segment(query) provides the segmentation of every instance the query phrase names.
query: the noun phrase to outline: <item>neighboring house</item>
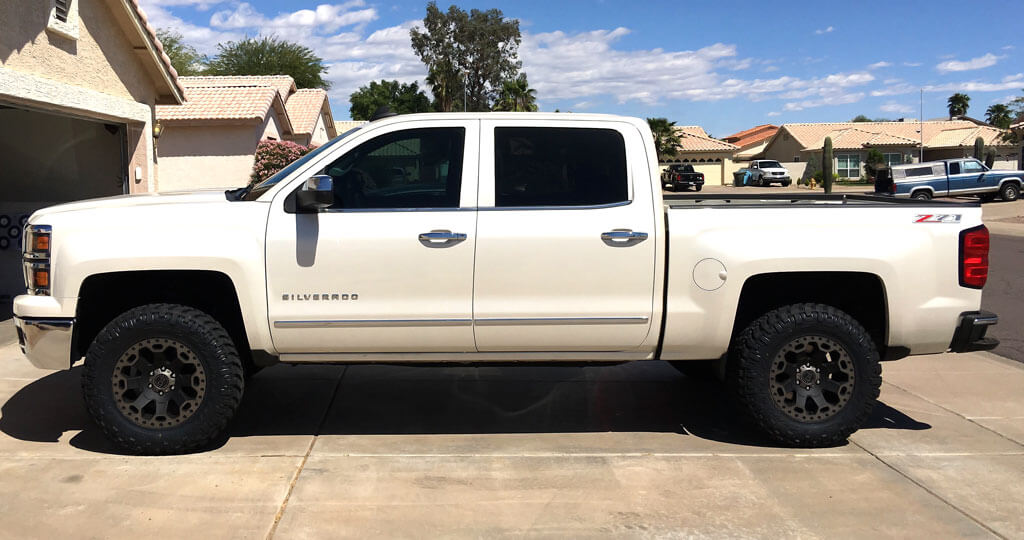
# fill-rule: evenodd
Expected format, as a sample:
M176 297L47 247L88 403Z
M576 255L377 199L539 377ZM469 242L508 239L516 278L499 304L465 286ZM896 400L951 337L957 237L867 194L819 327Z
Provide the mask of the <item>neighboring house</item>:
M722 140L731 144L736 145L739 149L733 156L734 161L746 161L760 158L768 143L779 129L779 127L771 124L764 124L722 138Z
M23 292L19 248L22 221L32 211L55 203L102 196L153 191L157 183L155 154L153 146L154 105L181 104L185 93L152 28L135 0L4 0L0 2L0 186L0 298Z
M326 92L321 89L296 89L293 79L286 75L274 76L214 76L180 77L187 100L184 104L157 107L156 116L163 130L157 144L160 158L160 191L239 187L249 183L257 144L264 139L291 141L304 145L320 145L338 135Z
M874 122L810 123L783 124L764 150L764 158L787 162L809 162L805 175L819 169L825 137L832 137L834 159L833 169L840 177L857 178L864 174L863 166L869 150L874 148L881 152L887 164L918 162L921 158L923 141L923 161L964 157L973 155L975 138L981 137L987 149L994 149L996 154L994 169L1016 169L1021 152L1021 144L1012 145L1002 141L1001 136L1005 131L988 125L979 125L975 120L950 120L918 122L914 121Z
M705 174L705 185L722 185L725 178L731 178L731 173L734 168L733 163L733 155L740 147L711 137L699 126L676 126L676 132L680 139L680 148L674 157L660 164L662 169L670 165L680 163L688 163L693 165L695 171Z

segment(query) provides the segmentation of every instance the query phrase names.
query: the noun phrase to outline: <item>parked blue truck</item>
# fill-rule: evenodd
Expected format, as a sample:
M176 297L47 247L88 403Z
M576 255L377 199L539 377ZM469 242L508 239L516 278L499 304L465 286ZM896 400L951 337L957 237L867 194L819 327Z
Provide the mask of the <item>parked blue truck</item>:
M991 170L975 158L963 158L892 166L888 175L880 177L876 184L876 191L890 194L896 197L928 200L936 197L957 196L977 196L984 200L994 200L997 196L1006 201L1013 201L1019 198L1024 180L1024 171L1014 170Z

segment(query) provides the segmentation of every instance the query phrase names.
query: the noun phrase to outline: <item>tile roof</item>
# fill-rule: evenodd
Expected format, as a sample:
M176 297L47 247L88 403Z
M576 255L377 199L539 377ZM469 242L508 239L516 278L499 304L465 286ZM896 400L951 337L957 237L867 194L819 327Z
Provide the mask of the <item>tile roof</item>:
M261 86L274 88L280 93L283 101L287 101L289 96L296 91L296 86L292 77L288 75L261 75L257 76L188 76L178 78L185 87L204 87L217 86L221 87L238 86Z
M311 134L314 130L327 99L327 92L322 89L299 89L287 99L286 108L294 130L295 134Z
M723 138L722 140L736 145L741 148L751 146L760 143L773 136L779 129L779 127L771 124L765 124L732 134Z
M674 126L675 131L691 134L693 134L704 137L708 137L708 135L704 129L700 126L694 125L688 125L684 126Z
M161 121L218 120L264 120L280 94L273 88L256 86L248 87L187 87L185 92L186 100L182 105L156 105L156 118Z
M700 133L694 132L692 133L681 129L677 129L680 140L680 146L679 153L692 152L733 152L739 149L738 146L716 139L709 137L705 134L704 130L698 127Z
M335 125L339 134L343 133L355 128L360 127L368 123L367 121L336 121Z
M999 141L1000 129L986 126L979 126L973 122L965 120L913 122L876 122L804 123L785 124L781 127L794 137L804 150L820 149L823 145L825 137L829 136L833 137L833 146L838 148L839 140L844 144L843 148L860 148L866 146L905 145L919 145L922 137L920 130L923 126L924 144L926 148L937 148L963 146L972 146L975 138L980 135L987 145L1006 145ZM868 137L863 133L871 133L875 137Z
M170 85L179 99L184 93L184 88L181 83L177 73L156 34L156 30L150 24L146 15L140 6L138 0L129 0L123 4L130 10L130 14L134 17L145 34L147 45L152 47L156 56L159 60L159 66L164 73Z

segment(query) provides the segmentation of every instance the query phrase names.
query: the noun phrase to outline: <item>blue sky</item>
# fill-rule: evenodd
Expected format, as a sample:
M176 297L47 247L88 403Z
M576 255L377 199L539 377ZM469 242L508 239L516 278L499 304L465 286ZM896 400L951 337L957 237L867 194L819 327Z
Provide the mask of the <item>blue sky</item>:
M969 115L983 119L986 107L1024 94L1024 40L1019 32L1020 0L989 2L816 2L812 3L736 2L496 1L459 1L461 8L500 8L506 17L519 19L523 36L519 54L541 109L666 117L680 125L697 124L719 137L763 123L845 121L858 114L888 118L919 117L919 90L924 88L924 118L943 117L947 97L958 90L971 96ZM218 42L271 33L310 47L329 64L330 96L336 119L348 119L348 95L357 88L379 78L422 82L426 70L409 46L409 30L425 16L425 1L378 2L361 0L327 3L308 0L139 0L154 26L176 30L203 53L214 53ZM450 2L437 2L445 10Z

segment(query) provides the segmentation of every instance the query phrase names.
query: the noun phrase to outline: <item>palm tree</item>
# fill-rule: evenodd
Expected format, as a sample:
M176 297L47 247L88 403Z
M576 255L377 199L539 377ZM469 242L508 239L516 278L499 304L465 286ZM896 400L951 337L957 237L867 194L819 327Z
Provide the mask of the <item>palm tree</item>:
M659 162L663 162L676 154L681 145L680 137L675 129L675 122L671 122L664 118L648 118L646 119L654 137L655 145Z
M500 111L525 112L534 112L538 110L536 103L536 90L529 87L526 73L520 73L517 78L504 81L497 101L493 110Z
M969 105L970 97L963 93L958 92L949 97L947 102L949 114L951 119L954 117L966 115Z
M1006 130L1012 122L1012 111L1006 104L995 104L988 107L986 114L986 121L992 125Z

